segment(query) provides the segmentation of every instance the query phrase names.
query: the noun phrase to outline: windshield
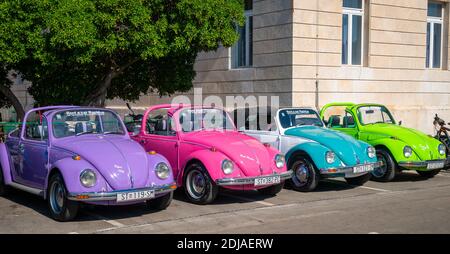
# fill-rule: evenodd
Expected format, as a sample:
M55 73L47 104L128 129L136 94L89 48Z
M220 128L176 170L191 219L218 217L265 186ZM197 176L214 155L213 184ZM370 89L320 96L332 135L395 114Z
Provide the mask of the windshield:
M216 109L210 108L211 109L203 108L196 109L184 109L180 112L180 116L179 120L183 132L189 132L199 130L210 130L221 129L234 130L234 126L226 112L220 109Z
M390 113L385 107L381 106L366 106L358 108L358 117L362 125L372 124L379 123L387 123L391 124L395 123L393 118Z
M101 110L94 110L83 109L79 110L69 110L60 112L54 115L52 123L54 137L58 138L72 136L77 136L85 134L97 134L101 133L106 134L118 134L122 135L125 134L121 121L115 114L109 111Z
M284 109L279 111L279 115L280 125L284 128L294 127L299 126L309 126L311 125L316 126L323 127L323 123L318 114L315 110L311 109Z

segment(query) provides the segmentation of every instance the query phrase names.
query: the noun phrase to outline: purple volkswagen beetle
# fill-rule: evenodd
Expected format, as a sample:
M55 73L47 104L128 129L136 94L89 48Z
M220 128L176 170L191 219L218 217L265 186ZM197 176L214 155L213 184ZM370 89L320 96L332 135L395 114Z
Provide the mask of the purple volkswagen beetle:
M171 202L176 185L173 179L172 171L168 162L164 157L154 152L147 153L139 144L131 140L120 117L111 110L96 108L88 108L73 106L55 106L32 109L26 113L24 124L19 128L9 133L4 144L0 142L0 196L6 194L8 188L12 187L41 196L47 200L52 218L59 221L67 221L72 219L76 216L80 202L102 205L124 205L145 202L150 209L165 209Z

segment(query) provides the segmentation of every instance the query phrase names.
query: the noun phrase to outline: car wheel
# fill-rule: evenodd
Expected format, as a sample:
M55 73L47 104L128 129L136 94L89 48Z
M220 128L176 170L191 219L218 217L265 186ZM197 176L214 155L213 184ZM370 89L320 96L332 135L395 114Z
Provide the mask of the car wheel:
M284 186L284 181L283 183L274 185L267 187L259 189L258 188L258 192L259 192L264 195L273 196L277 195L283 188Z
M346 182L351 185L361 186L365 184L366 182L370 180L371 176L371 173L367 173L365 174L360 176L348 178L345 178Z
M3 171L1 167L0 168L0 196L4 196L7 195L8 190L8 186L5 185L5 183L3 175Z
M50 212L52 218L58 221L69 221L73 219L77 214L79 208L79 204L77 202L73 201L67 199L67 190L64 182L62 176L58 173L52 175L49 181L47 193L47 200Z
M146 203L148 208L155 210L165 210L170 204L173 198L173 193L171 190L171 192L165 195L151 200L147 200Z
M439 173L441 169L434 169L436 170L425 171L421 171L417 170L417 173L421 176L427 178L431 178L438 174Z
M197 204L207 204L212 202L216 197L218 193L218 187L211 179L205 167L200 163L193 163L187 168L184 180L184 186L185 192L190 202Z
M372 171L372 175L371 179L375 181L384 182L388 182L394 179L396 172L396 164L394 160L389 152L383 149L377 149L376 153L378 161L381 161L382 163L381 167L376 168Z
M320 179L320 175L317 171L313 163L309 159L302 156L297 156L292 159L293 162L289 168L293 171L293 177L288 181L293 189L302 192L306 192L314 190L317 186Z

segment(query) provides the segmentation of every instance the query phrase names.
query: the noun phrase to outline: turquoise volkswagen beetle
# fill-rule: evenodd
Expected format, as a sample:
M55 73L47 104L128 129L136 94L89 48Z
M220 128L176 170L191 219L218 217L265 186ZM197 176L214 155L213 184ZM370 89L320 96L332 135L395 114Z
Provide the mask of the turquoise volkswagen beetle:
M372 171L380 165L377 161L375 148L368 144L345 134L326 128L317 111L310 108L284 108L274 112L269 108L247 108L243 109L237 109L232 113L234 121L239 130L258 139L265 144L273 146L286 155L288 169L293 170L294 174L290 181L292 188L299 191L310 191L316 188L321 179L335 177L344 177L347 183L354 185L362 185L370 179Z

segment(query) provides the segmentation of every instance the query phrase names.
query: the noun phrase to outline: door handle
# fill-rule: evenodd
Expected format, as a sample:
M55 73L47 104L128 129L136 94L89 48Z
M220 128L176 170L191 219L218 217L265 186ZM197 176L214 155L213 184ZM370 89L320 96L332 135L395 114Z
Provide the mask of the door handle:
M140 142L141 144L145 144L147 142L145 141L147 140L144 139L140 140Z

